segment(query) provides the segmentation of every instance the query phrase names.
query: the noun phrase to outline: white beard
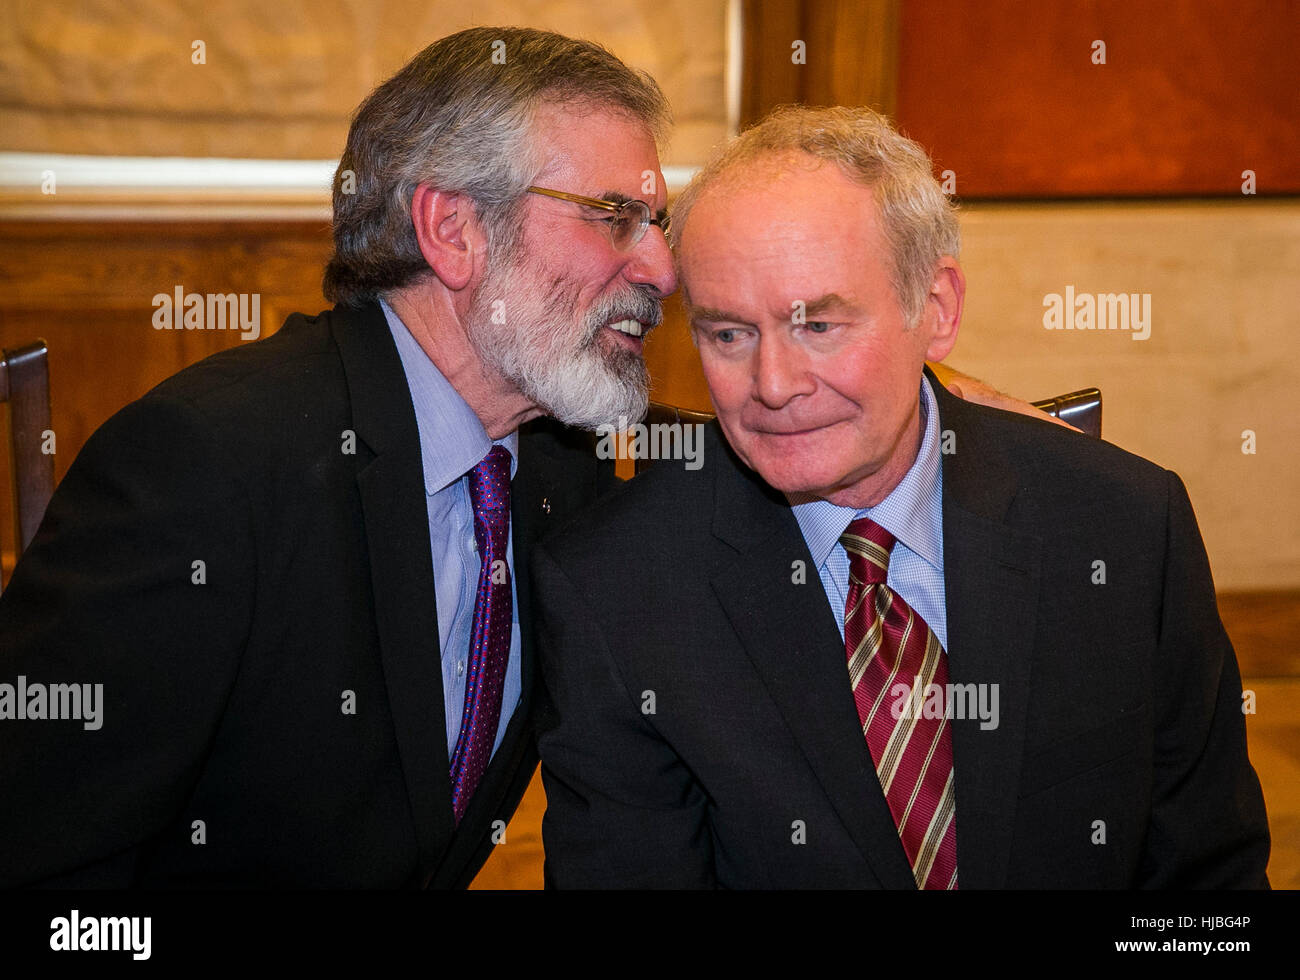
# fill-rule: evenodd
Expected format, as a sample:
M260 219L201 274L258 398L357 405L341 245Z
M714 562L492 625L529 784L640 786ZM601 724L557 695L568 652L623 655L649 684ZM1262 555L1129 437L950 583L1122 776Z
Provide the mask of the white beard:
M517 386L528 399L564 424L590 430L618 423L619 418L641 420L648 406L649 377L642 356L621 347L605 350L600 336L610 322L629 318L656 325L662 316L660 303L647 293L636 289L624 296L598 301L580 321L575 319L578 289L561 280L552 280L544 290L540 288L541 275L519 264L489 274L476 292L466 318L471 342L482 361Z

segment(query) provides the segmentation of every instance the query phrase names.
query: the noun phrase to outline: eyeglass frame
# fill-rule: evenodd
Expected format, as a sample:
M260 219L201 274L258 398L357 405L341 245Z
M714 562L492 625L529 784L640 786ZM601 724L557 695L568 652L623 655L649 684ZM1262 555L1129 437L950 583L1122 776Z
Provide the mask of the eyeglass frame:
M637 246L644 237L650 226L660 227L666 234L669 226L670 216L666 214L661 218L654 215L649 205L637 198L632 198L619 202L593 198L561 191L534 186L529 186L527 192L546 196L615 213L615 217L619 217L621 213L631 209L641 214L633 239L624 246L619 246L614 239L614 229L611 225L609 230L612 244L620 251L629 251Z

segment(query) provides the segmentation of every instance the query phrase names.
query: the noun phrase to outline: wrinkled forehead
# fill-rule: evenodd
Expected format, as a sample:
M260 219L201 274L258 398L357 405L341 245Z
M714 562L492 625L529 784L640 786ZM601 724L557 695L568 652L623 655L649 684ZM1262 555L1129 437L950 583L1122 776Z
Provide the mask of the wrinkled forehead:
M590 195L609 190L647 200L666 195L655 136L649 123L621 106L582 100L567 100L563 102L544 102L535 109L531 129L533 142L538 151L538 182L545 180L581 182L583 187L560 188Z
M823 237L828 247L846 238L857 239L874 221L874 195L872 189L846 175L837 164L799 152L784 152L745 159L717 173L699 193L686 216L677 250L680 259L686 259L699 245L716 243L719 238L741 233L767 241L804 241Z

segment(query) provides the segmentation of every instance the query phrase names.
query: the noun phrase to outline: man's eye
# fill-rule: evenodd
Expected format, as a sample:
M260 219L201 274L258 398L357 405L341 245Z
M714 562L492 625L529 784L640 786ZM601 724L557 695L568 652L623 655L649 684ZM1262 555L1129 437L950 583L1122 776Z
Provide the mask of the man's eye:
M731 329L722 329L714 332L713 336L714 340L726 344L731 343L734 339L735 330Z
M811 321L806 324L806 326L812 333L825 333L830 329L831 325L830 323L821 321Z

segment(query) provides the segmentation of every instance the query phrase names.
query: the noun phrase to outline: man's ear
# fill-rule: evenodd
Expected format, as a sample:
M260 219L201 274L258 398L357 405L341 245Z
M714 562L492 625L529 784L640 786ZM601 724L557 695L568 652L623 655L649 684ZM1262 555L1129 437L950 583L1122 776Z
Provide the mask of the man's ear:
M411 206L411 217L421 253L432 271L444 285L453 290L463 289L473 280L476 267L486 261L486 237L472 202L466 195L443 191L421 184L414 190Z
M933 362L939 362L950 353L956 342L965 297L965 282L964 275L956 260L950 256L945 256L939 261L927 300L923 316L930 321L930 337L925 360Z

